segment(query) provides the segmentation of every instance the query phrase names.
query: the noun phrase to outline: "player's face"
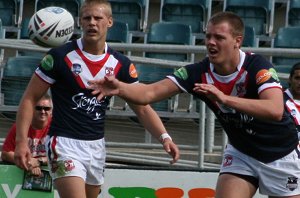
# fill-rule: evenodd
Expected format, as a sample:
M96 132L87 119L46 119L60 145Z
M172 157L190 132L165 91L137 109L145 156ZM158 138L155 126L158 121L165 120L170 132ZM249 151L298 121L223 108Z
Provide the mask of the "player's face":
M295 99L296 99L300 100L300 70L295 70L294 75L289 78L290 88L291 91Z
M51 101L47 100L40 100L35 107L33 120L37 122L48 122L48 120L52 115L52 106Z
M225 66L228 64L236 63L235 59L239 59L239 49L238 51L240 44L241 36L237 37L233 37L232 33L232 29L230 25L226 22L221 22L223 23L215 24L209 23L207 27L206 34L205 44L207 48L207 51L210 62L214 64L215 65L221 66Z
M106 40L106 36L108 28L112 26L113 21L111 16L109 13L109 9L106 5L102 4L96 4L92 5L89 5L82 9L82 15L80 19L80 23L82 28L83 34L83 38L85 41L89 41L89 43L92 43L96 44L100 41L104 42Z

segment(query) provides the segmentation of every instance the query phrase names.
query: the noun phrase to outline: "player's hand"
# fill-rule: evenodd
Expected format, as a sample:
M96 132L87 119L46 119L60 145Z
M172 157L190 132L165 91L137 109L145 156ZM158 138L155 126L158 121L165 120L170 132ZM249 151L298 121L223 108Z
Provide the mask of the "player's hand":
M218 102L222 104L223 104L224 97L226 96L225 94L213 85L211 84L207 84L195 83L195 87L193 88L193 92L194 91L199 94L204 95L210 99L210 100Z
M118 95L119 93L119 80L118 80L113 76L106 76L102 79L98 80L92 80L88 82L89 84L89 86L87 88L92 90L92 94L95 95L97 95L97 100L99 100L99 101L103 99L103 97L108 96Z
M29 170L32 175L37 176L39 176L43 173L42 172L40 167L36 167L34 168L33 168Z
M16 165L17 166L22 169L28 170L31 162L31 153L29 148L28 145L27 141L22 141L24 142L18 142L16 145L14 156L14 161Z
M180 156L180 154L179 150L177 146L171 139L168 138L164 140L163 145L164 148L167 153L173 158L170 162L170 164L173 164L177 162Z

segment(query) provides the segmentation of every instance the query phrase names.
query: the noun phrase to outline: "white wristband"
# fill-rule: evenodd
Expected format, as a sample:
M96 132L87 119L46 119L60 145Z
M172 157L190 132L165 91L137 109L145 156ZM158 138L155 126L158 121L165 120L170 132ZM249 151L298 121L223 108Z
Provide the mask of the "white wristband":
M163 144L165 139L169 138L171 140L172 142L172 140L171 136L167 133L165 133L161 134L161 136L159 137L159 141Z

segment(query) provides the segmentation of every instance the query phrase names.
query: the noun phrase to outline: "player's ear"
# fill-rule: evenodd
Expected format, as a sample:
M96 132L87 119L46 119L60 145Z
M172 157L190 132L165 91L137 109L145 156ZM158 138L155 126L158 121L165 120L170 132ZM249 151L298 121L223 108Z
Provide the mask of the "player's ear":
M242 44L243 40L243 37L242 36L238 36L234 39L236 40L235 48L240 48Z
M113 18L111 16L108 20L108 28L112 27L113 25Z

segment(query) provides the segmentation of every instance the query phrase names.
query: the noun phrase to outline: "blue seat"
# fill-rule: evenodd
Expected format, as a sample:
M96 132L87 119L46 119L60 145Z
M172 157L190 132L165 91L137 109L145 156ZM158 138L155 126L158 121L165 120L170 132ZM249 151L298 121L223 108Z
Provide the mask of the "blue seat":
M2 21L2 24L5 28L8 35L11 34L12 31L13 33L18 32L18 26L21 21L19 20L18 19L23 9L20 5L23 4L23 0L0 0L0 17Z
M21 78L30 78L34 72L41 60L41 58L40 57L32 56L18 56L14 57L9 57L7 62L4 68L3 77L12 77L16 79Z
M114 20L113 25L108 31L107 34L106 41L109 42L127 43L130 43L130 36L128 24L120 21Z
M290 0L288 1L287 2L286 19L285 25L288 26L300 26L300 0Z
M280 27L275 37L273 42L272 47L277 48L300 48L300 36L299 38L300 32L300 26L297 26L293 27ZM274 67L281 65L281 66L285 65L285 66L289 67L293 65L297 62L300 62L300 58L294 57L272 56L272 63L276 66Z
M258 47L258 38L256 38L256 36L255 32L254 27L249 26L245 26L244 37L244 39L242 45L244 47Z
M188 45L192 45L194 37L193 38L191 27L187 25L181 23L169 22L160 22L152 24L146 37L145 43L152 44L165 44ZM164 79L166 75L174 73L174 68L164 68L153 65L141 64L137 64L137 70L139 74L139 80L144 83L149 83ZM179 61L189 61L189 55L185 53L181 54L150 52L146 52L144 56L148 58L152 58L168 60ZM173 105L176 101L173 99L166 100L152 104L153 108L158 111L174 111Z
M254 27L256 35L260 36L260 40L270 40L272 33L273 29L274 17L274 4L275 4L274 0L246 0L248 1L240 0L224 0L224 5L223 10L226 11L231 11L237 14L243 19L245 24L247 24L247 26L251 26Z
M4 104L7 105L19 105L20 100L24 92L31 77L41 60L41 58L33 56L19 56L15 57L10 57L4 67L3 75L1 83L1 91L4 95Z
M147 27L148 18L149 4L149 0L109 0L110 4L111 2L113 17L114 19L128 24L129 29L135 37L143 37L144 35L142 32L146 31Z
M29 21L30 23L30 18L28 17L24 18L22 20L20 32L20 39L29 39L28 29Z
M210 18L211 12L211 1L209 0L161 0L160 15L160 21L175 22L183 23L191 26L193 34L194 33L203 33L208 19Z

